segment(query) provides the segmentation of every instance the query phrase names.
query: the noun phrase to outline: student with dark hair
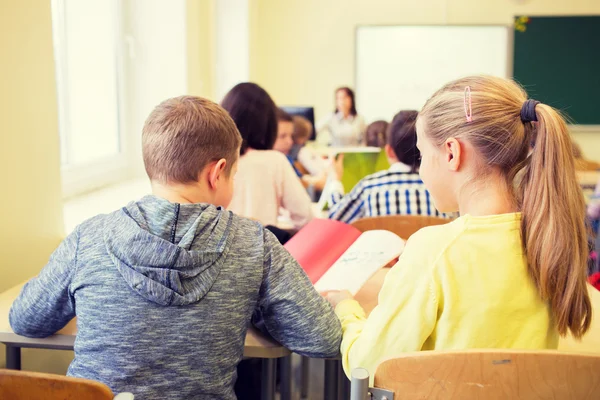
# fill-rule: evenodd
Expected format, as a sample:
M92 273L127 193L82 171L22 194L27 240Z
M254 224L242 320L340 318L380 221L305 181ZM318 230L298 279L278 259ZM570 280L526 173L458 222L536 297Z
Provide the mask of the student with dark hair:
M377 147L384 148L386 143L386 132L388 128L389 124L386 120L379 120L373 122L367 126L366 133L366 145L372 147Z
M257 220L265 225L276 225L280 207L289 211L291 221L298 229L312 219L311 200L291 165L284 154L278 151L272 150L277 137L278 124L276 106L267 92L255 83L241 83L232 88L222 101L222 105L230 114L242 136L242 143L234 192L229 209L237 214Z
M229 114L235 122L237 127L241 134L243 140L239 155L244 155L249 148L255 150L271 150L275 142L277 134L277 127L276 108L275 104L269 95L263 88L256 84L247 82L249 83L241 83L232 88L226 95L222 101L221 105Z
M347 87L342 87L337 89L335 93L336 103L335 111L327 117L324 121L320 122L317 128L318 135L322 136L324 132L329 134L329 139L328 144L338 147L345 146L356 146L364 144L365 123L364 118L357 113L355 102L355 98L353 90Z
M397 161L410 168L410 173L417 173L420 163L420 153L416 145L417 141L416 130L415 126L417 115L417 111L399 111L395 116L388 128L387 143L385 148L389 158L395 157Z
M284 154L288 155L293 145L294 125L293 117L285 111L277 107L276 114L278 126L277 135L273 148L273 149L279 151Z
M389 169L365 177L355 186L349 194L343 196L343 187L341 183L343 154L336 163L335 174L337 178L330 182L332 193L329 201L330 205L329 218L349 223L364 217L384 215L414 215L439 216L425 187L418 174L418 170L420 162L420 154L416 144L417 139L415 125L418 111L400 111L394 118L387 131L387 143L384 148L391 165Z
M272 149L284 154L292 166L296 175L300 178L302 177L302 173L298 170L294 164L295 161L292 157L290 153L294 143L293 138L295 125L292 116L280 108L277 108L276 113L278 124L277 138Z

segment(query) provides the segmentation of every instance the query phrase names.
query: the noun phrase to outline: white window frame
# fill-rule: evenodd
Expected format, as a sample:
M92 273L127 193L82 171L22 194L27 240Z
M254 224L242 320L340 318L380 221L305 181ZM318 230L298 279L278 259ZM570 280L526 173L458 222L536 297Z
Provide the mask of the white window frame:
M117 102L119 146L118 154L85 163L63 165L62 161L70 152L69 133L65 122L68 121L69 101L66 86L66 76L68 72L64 63L66 56L65 40L66 36L65 27L65 0L52 0L53 32L55 59L60 139L62 188L63 198L68 198L125 180L130 178L131 164L128 155L129 147L127 129L128 124L125 118L125 77L123 27L123 3L119 0L115 0L119 5L116 17L117 23L117 28L114 39L116 43L116 67ZM97 0L101 1L112 1L110 0Z

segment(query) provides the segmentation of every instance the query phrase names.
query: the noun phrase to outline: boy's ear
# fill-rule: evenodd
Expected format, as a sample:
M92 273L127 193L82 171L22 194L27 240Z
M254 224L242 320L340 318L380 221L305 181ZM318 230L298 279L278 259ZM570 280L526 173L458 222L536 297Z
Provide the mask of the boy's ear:
M208 179L211 189L215 189L220 179L224 176L225 168L227 163L226 159L222 158L209 164Z
M444 148L445 160L447 164L449 170L454 172L458 171L461 165L462 157L462 146L460 142L455 138L451 137L446 140L444 144Z
M397 158L395 153L391 146L388 144L386 144L384 148L387 157L390 158L396 159Z

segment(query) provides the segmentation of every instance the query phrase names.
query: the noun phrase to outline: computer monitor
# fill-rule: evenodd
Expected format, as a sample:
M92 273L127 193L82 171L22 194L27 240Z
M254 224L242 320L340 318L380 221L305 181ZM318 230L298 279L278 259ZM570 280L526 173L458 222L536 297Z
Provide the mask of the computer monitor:
M291 115L296 115L301 116L309 120L312 125L313 131L311 136L308 140L315 140L316 136L315 122L314 117L314 107L294 106L284 106L280 108Z

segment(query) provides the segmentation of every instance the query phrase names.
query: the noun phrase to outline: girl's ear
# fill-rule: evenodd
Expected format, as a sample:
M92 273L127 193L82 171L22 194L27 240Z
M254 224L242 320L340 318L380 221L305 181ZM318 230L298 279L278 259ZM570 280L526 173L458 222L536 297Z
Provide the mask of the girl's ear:
M462 147L461 143L455 138L451 137L446 140L444 144L444 148L445 160L448 169L455 172L459 170L461 165Z
M216 189L217 185L219 181L223 176L227 161L223 158L219 160L212 163L211 164L208 175L208 182L211 189Z

